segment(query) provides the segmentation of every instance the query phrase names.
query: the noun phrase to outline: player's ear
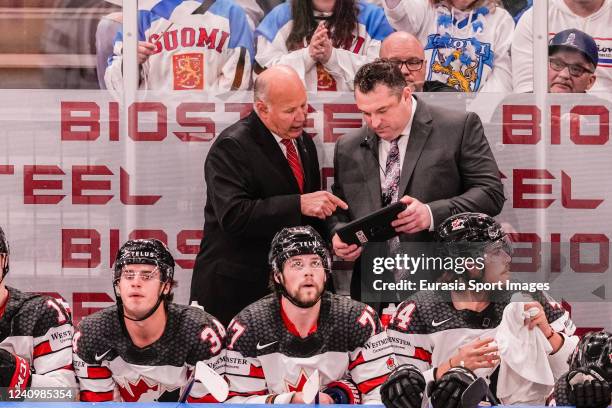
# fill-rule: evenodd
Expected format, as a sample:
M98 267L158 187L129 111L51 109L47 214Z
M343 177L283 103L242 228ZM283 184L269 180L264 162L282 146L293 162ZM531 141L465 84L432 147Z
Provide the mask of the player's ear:
M273 276L275 282L279 284L282 284L282 280L281 275L283 275L279 272L275 272Z
M408 86L407 86L405 87L404 88L402 94L404 100L407 101L411 98L412 93L412 89Z
M268 108L266 104L266 103L259 99L258 98L255 102L255 107L257 112L261 114L267 114L268 112Z
M587 85L586 90L590 90L594 83L595 83L596 79L596 74L591 74L589 80L588 84Z

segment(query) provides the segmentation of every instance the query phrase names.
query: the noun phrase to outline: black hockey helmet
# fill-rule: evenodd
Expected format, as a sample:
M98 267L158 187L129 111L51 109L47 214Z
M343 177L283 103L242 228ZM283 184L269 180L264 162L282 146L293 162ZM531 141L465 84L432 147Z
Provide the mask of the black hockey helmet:
M310 226L285 227L275 235L272 242L268 257L269 263L274 273L282 272L283 266L286 260L294 256L304 254L316 254L322 259L324 267L327 272L331 271L331 256L325 242L314 228Z
M485 251L498 246L509 255L512 256L512 246L501 226L494 218L482 213L473 213L467 212L453 215L442 222L436 231L435 239L438 244L438 255L442 258L481 258L485 256ZM450 271L442 269L432 271L432 279L437 280ZM483 279L485 270L480 270L480 276L470 278L478 281ZM464 280L463 273L455 273L454 279Z
M164 243L156 239L138 239L127 241L119 250L114 265L114 283L120 280L122 268L126 265L133 264L145 264L158 266L162 282L172 281L174 273L175 260Z
M139 239L137 240L128 240L119 250L114 265L114 273L113 282L120 320L124 317L130 320L137 321L147 320L159 307L164 300L172 301L172 288L175 262L173 257L164 243L156 239ZM143 317L136 319L124 315L123 304L117 286L121 277L123 266L131 264L139 264L154 265L159 269L161 282L170 286L167 292L164 286L159 293L157 304Z
M582 368L588 368L593 369L599 373L607 382L612 382L612 333L605 331L591 332L587 334L581 339L569 360L570 370Z
M436 239L442 246L447 255L451 256L468 255L473 255L478 252L494 243L499 241L503 244L503 248L510 256L512 253L512 248L502 227L494 218L482 213L469 213L467 212L454 215L443 221L436 231Z
M8 242L1 226L0 229L0 255L5 255L0 266L2 269L2 278L0 281L0 283L9 271L9 254L10 254Z
M268 256L268 260L271 267L270 283L275 292L284 296L297 306L304 307L287 293L284 286L275 279L275 275L282 275L284 264L290 258L298 255L309 254L318 255L321 259L325 272L328 277L331 273L331 256L325 242L314 228L310 226L285 227L274 236Z

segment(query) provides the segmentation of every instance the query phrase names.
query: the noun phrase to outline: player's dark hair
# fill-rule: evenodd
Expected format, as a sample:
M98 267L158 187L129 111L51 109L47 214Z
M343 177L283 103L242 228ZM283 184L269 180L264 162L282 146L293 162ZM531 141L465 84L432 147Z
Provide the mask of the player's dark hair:
M0 281L1 282L9 271L9 257L10 251L8 241L2 227L0 227L0 254L4 254L5 256L3 263L0 265L1 271L0 269L1 274Z
M394 63L387 59L378 59L370 63L363 65L357 72L354 79L354 87L360 92L364 94L370 93L378 85L384 85L390 89L394 95L400 96L407 85L406 81L399 67Z
M330 33L332 43L335 48L347 48L351 45L352 39L352 33L358 23L358 9L355 0L335 0L334 6L331 17L326 21L326 26ZM293 24L291 31L287 39L286 44L289 51L300 49L304 47L304 37L309 44L318 24L314 14L312 0L293 0L291 3L291 8Z

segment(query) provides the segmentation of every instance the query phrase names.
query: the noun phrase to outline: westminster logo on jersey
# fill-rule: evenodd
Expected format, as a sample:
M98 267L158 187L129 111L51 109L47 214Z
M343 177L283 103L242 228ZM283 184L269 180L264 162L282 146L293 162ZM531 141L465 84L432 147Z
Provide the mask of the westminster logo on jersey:
M473 92L479 88L482 77L482 73L485 65L493 69L494 54L489 43L480 42L475 38L466 39L453 37L448 34L432 34L428 38L425 50L432 50L432 56L429 62L429 72L427 80L438 80L463 92Z

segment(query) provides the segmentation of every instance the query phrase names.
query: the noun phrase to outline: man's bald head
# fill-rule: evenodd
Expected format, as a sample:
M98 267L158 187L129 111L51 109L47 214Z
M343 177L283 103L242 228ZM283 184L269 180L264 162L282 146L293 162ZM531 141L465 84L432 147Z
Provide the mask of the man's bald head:
M400 68L408 84L415 91L419 92L423 90L423 84L425 76L424 51L423 47L417 38L411 34L406 32L398 31L388 36L381 45L379 57L395 61L399 64L403 62ZM416 70L411 69L421 66Z
M305 94L305 88L303 83L297 73L292 67L284 65L277 65L266 69L256 78L254 85L254 97L255 101L260 100L266 102L275 97L284 94L293 93L303 91Z
M302 134L307 112L307 99L305 87L301 79L293 68L283 65L279 65L268 68L257 77L254 86L255 111L266 127L273 133L283 138L297 138Z

